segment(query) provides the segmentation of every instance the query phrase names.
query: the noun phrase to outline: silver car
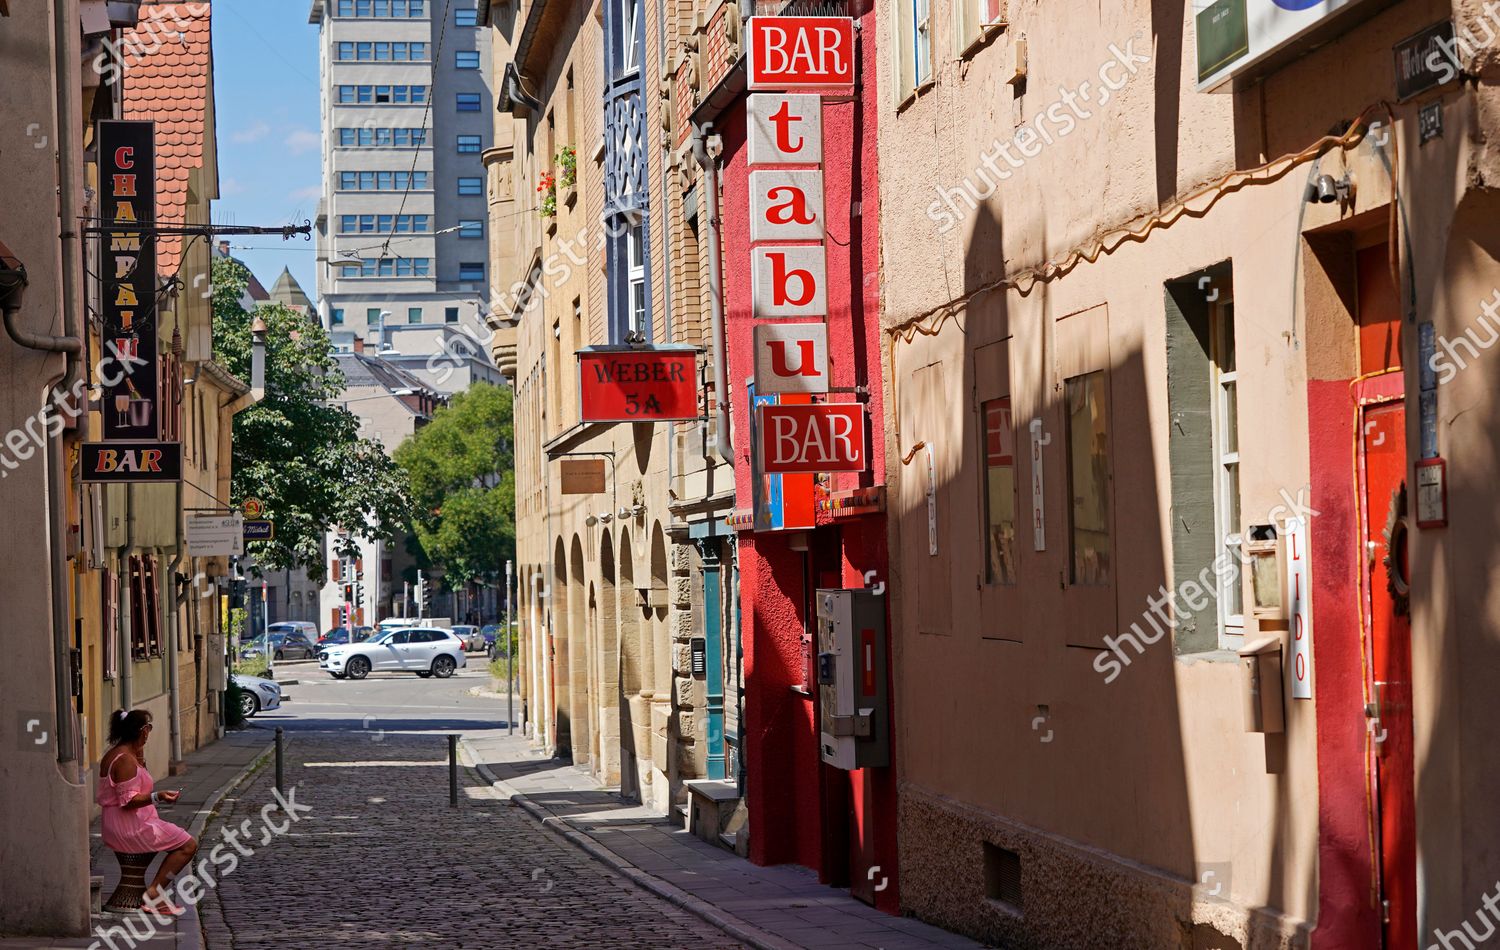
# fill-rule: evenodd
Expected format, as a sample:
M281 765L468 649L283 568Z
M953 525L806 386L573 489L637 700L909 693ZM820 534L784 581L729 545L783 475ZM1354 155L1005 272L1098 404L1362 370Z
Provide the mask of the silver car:
M240 674L233 674L232 679L240 689L238 696L240 711L245 718L249 718L264 710L278 709L282 700L281 686L273 680Z
M465 650L469 652L481 651L486 649L486 642L479 627L471 625L455 625L450 629L464 644Z

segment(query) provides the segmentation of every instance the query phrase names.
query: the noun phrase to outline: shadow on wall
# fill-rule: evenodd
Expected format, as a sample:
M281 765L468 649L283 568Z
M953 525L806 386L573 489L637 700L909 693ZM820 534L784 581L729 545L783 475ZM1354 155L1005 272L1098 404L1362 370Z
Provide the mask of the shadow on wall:
M1244 910L1227 903L1236 865L1281 860L1274 843L1284 817L1278 809L1270 825L1217 836L1223 853L1209 853L1196 841L1184 735L1207 742L1204 723L1187 721L1180 702L1195 701L1201 716L1223 705L1212 687L1238 672L1232 665L1177 664L1172 630L1150 616L1150 603L1174 586L1174 571L1162 540L1162 500L1172 498L1172 485L1159 483L1141 331L1161 314L1137 316L1087 300L1077 312L1056 313L1054 288L1039 284L1021 309L1000 291L977 295L961 318L962 366L950 347L898 346L895 368L900 429L895 494L892 503L901 575L896 604L902 746L900 841L903 907L928 921L1005 947L1240 948ZM975 211L965 265L966 292L1004 277L1002 224L986 206ZM1041 441L1045 544L1037 551L1032 520L1032 427ZM1108 647L1127 633L1144 643L1144 649L1106 683ZM933 449L937 553L932 548L925 440ZM1268 906L1313 883L1272 877ZM1196 779L1233 795L1238 780L1226 770ZM1194 760L1231 762L1242 753L1196 748ZM1264 922L1245 946L1273 946ZM1266 749L1267 772L1280 771L1274 741ZM1214 821L1236 822L1232 799ZM1226 736L1222 745L1263 740ZM954 341L952 324L938 340Z

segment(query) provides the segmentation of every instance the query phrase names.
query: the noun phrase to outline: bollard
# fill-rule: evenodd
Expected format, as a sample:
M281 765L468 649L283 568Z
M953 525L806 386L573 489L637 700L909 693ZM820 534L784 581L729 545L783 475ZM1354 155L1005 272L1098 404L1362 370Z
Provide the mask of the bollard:
M458 735L449 733L448 737L449 769L449 791L450 807L458 807L458 774L457 749Z
M275 728L275 788L284 795L284 783L283 779L284 761L283 755L284 739L283 728L279 726Z

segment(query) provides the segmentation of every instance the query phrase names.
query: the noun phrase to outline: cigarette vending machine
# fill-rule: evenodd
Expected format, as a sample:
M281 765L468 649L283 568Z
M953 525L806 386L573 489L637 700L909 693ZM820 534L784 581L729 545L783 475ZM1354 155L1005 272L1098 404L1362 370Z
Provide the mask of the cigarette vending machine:
M821 758L827 764L847 770L889 766L889 709L887 685L886 618L884 596L867 589L819 589L816 593L817 675Z

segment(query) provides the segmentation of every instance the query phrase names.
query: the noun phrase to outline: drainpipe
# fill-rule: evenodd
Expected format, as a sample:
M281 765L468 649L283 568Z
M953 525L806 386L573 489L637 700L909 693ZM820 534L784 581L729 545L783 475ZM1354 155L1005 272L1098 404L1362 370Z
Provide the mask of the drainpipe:
M182 761L180 674L178 663L179 602L177 578L184 561L186 550L179 520L176 551L167 573L167 597L163 599L167 609L166 625L168 674L170 752L169 767ZM179 479L175 491L176 499L175 510L180 520L182 509L182 483Z
M704 174L705 209L707 213L708 237L708 267L714 385L715 389L716 449L726 463L733 467L734 457L731 436L727 378L724 314L721 293L721 241L719 207L719 187L717 161L724 146L720 135L712 133L712 122L694 128L692 135L692 151Z

